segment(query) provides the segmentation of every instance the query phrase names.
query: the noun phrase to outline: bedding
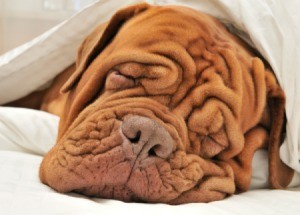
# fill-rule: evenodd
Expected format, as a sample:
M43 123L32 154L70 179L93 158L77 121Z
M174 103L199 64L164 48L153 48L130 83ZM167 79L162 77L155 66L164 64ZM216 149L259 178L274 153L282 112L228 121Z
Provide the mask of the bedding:
M299 28L293 28L297 19L297 14L293 13L296 3L282 5L276 1L260 1L260 3L248 5L246 3L234 4L230 1L226 2L220 1L198 3L191 1L187 3L177 1L176 3L188 5L216 16L226 23L235 23L229 26L256 47L271 64L283 88L288 91L287 96L288 100L287 107L288 127L287 139L281 150L281 157L296 170L298 164L297 127L296 123L298 99L295 95L297 91L297 85L292 83L297 83L298 78L287 77L283 71L297 71L294 68L299 68L297 60L299 50L290 48L298 44L297 34ZM44 85L48 82L74 59L73 53L86 30L97 24L95 18L92 14L101 14L101 19L106 19L120 6L107 1L100 1L87 8L76 16L31 42L1 58L0 83L1 92L0 99L2 103L21 97L33 90ZM19 208L13 206L13 191L21 197L28 192L33 196L28 201L22 202L19 197L15 204L20 205L37 213L37 208L31 207L39 196L34 198L35 186L41 186L56 199L62 200L61 207L81 201L78 211L83 210L92 214L101 209L83 197L83 201L54 193L39 183L36 177L30 178L31 182L35 182L30 193L27 186L32 184L25 180L26 185L20 183L20 191L12 189L19 181L12 178L22 179L22 177L14 175L9 169L9 161L17 167L15 172L27 172L20 163L28 158L28 171L31 176L41 159L32 153L41 154L45 151L28 146L22 147L11 145L6 146L6 139L2 145L6 147L0 158L6 159L1 168L6 176L1 183L1 205L5 205L4 209L11 212L20 212ZM222 212L229 214L249 209L252 213L251 209L259 209L267 214L274 213L288 203L288 212L294 212L298 210L297 206L299 198L299 192L258 190L260 191L252 191L224 200L224 205L219 205L222 210L214 208L222 202L211 203L206 206L202 204L196 205L191 204L191 208L202 210L210 209L210 211ZM70 43L62 47L64 41L59 36L63 31L67 32L72 23L76 23L76 17L86 18L87 14L91 15L89 20L91 24L84 29L80 29L82 35L78 36L78 31L66 38ZM115 201L105 200L94 200L107 204L107 210L118 211L110 208L110 203L129 207L136 204L126 204ZM16 89L16 84L25 77L34 73L36 78L28 80L25 85ZM58 56L62 57L57 63L48 68L44 68L43 64L49 62ZM234 204L236 199L240 207L233 211L229 210L229 205ZM172 1L151 1L151 3L162 4L175 3ZM99 8L105 8L111 8L108 13L99 13ZM268 32L279 30L271 37L265 38ZM275 198L273 204L266 201L270 195ZM39 208L46 208L52 204L40 203ZM161 206L167 210L173 210L178 207ZM288 16L279 8L285 8L290 12ZM57 213L63 212L65 208L57 208ZM42 67L44 72L35 75ZM250 207L249 202L253 203L257 207ZM138 1L131 1L123 4L135 3ZM13 180L12 186L6 186ZM283 20L290 20L282 25ZM294 141L287 141L289 136ZM16 135L6 138L13 139ZM282 37L285 43L280 43ZM256 27L263 24L263 28ZM12 198L5 198L6 194ZM243 202L243 195L247 200ZM294 69L288 69L291 65ZM228 211L222 211L225 207ZM270 24L275 21L276 25ZM57 45L52 47L53 42ZM255 7L255 10L248 10ZM288 88L289 84L293 87ZM232 7L238 5L241 7ZM260 201L264 202L263 206Z
M38 169L44 155L54 144L58 126L58 117L41 111L17 108L0 107L0 170L1 174L0 179L0 205L1 213L6 214L85 214L89 215L104 214L110 215L123 213L128 210L132 214L151 214L201 214L201 213L214 215L221 214L227 215L236 214L252 214L256 213L269 215L278 214L297 214L300 209L300 188L290 188L290 190L280 190L258 189L252 190L242 194L234 195L224 200L210 203L194 203L177 206L173 206L161 204L125 203L120 201L95 198L90 198L77 194L72 193L68 194L60 194L40 182L38 175ZM267 176L265 166L267 164L266 157L259 155L265 152L259 151L254 158L253 165L256 169L252 178L251 186L254 188L266 188ZM20 119L26 120L26 123Z

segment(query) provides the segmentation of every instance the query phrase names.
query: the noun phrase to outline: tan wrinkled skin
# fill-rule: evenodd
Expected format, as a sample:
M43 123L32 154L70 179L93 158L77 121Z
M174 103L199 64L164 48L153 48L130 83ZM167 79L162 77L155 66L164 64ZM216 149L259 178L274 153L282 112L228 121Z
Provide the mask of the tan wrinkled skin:
M267 104L267 95L272 91L274 99L281 91L274 76L244 43L230 33L215 19L209 16L184 7L156 7L143 4L131 7L118 12L107 26L95 30L84 42L78 54L75 71L63 88L68 95L63 107L57 143L44 159L40 171L41 181L60 192L77 192L92 196L118 199L126 201L161 202L175 204L194 202L207 202L221 199L238 191L248 190L251 176L251 161L255 151L268 145L269 132L272 128L270 108ZM169 158L162 158L153 156L143 157L134 152L134 147L122 133L121 128L123 121L130 116L139 116L149 118L169 134L176 144ZM290 177L286 173L279 186L285 186ZM271 184L278 179L277 173L271 173ZM103 39L99 43L98 39L103 32L102 39L112 32L110 39ZM117 24L118 19L123 19L127 20L123 25ZM43 109L51 112L51 108L46 105ZM272 140L279 142L277 135Z

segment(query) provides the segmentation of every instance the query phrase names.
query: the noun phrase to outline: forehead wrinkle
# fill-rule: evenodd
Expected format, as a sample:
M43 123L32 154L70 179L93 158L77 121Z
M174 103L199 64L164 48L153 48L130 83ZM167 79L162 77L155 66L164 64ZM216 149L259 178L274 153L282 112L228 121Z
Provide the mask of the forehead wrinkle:
M150 43L154 40L160 40L165 39L178 40L178 38L189 38L196 35L195 34L199 29L195 28L198 21L197 19L193 17L171 8L165 8L155 7L135 17L126 22L120 30L118 34L128 34L129 38L134 39L143 43ZM166 36L163 38L161 37Z
M190 55L187 49L191 44L192 41L200 37L206 42L210 43L212 35L215 31L213 27L207 26L210 23L216 26L216 24L213 19L208 19L206 15L199 16L200 18L193 14L182 13L182 12L175 9L166 8L162 9L153 8L130 20L123 27L118 34L122 39L123 33L126 34L130 33L128 39L124 45L135 47L139 49L147 47L145 50L149 51L155 47L157 47L156 54L163 56L175 61L183 71L182 77L184 78L186 71L184 71L182 63L182 56L174 56L168 49L166 42L179 43L191 59L195 65L194 59ZM182 98L186 97L192 86L189 86L184 95L180 96ZM153 37L152 32L156 32L157 37ZM179 38L183 41L175 41ZM146 27L140 28L141 24ZM179 16L184 18L178 19ZM192 9L187 11L193 11ZM185 29L182 29L183 25ZM158 18L159 16L163 18ZM207 30L208 32L203 32Z
M181 23L181 25L185 25L185 24L182 20L178 19L178 16L185 16L185 19L189 17L185 14L177 10L172 8L158 7L154 7L149 9L141 14L128 21L123 25L127 27L136 26L140 26L148 23L155 22L161 22L161 24L165 23L165 24L173 26L179 24L177 23Z

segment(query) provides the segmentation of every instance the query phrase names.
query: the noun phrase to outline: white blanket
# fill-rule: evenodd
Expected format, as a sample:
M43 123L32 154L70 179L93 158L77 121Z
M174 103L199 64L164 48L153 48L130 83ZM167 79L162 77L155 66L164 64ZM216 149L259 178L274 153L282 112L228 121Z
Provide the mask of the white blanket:
M74 194L68 195L59 194L39 182L38 175L38 168L44 154L48 151L55 141L58 119L52 115L38 111L19 109L0 108L0 213L8 214L122 214L127 212L133 214L141 213L146 214L233 214L298 214L300 210L300 192L284 191L255 190L229 198L223 201L206 204L190 204L176 207L165 205L128 204L112 200L90 199ZM162 5L167 4L183 4L218 17L222 21L230 26L234 31L259 50L270 63L287 95L286 115L288 120L287 127L287 137L281 149L281 159L300 173L299 157L300 153L299 147L300 97L300 87L295 84L300 81L300 77L297 73L300 68L300 24L297 23L300 18L298 11L300 7L300 2L291 0L287 1L275 0L253 0L249 1L229 0L148 0L149 3ZM141 2L141 0L101 0L89 6L79 13L39 37L20 47L0 57L0 104L17 99L43 86L53 79L59 72L74 61L77 48L80 42L98 23L106 21L118 9L129 4ZM266 187L267 170L267 163L264 150L255 154L253 166L255 171L252 180L251 188L261 188ZM299 177L294 179L292 186L296 185L299 181Z

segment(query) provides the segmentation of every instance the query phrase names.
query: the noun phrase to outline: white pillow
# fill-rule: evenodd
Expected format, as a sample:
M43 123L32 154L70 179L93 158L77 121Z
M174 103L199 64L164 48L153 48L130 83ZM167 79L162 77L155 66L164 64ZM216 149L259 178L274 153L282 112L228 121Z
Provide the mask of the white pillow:
M0 107L0 150L18 151L32 154L43 155L48 152L55 143L58 129L59 117L42 111L35 110L22 108Z

